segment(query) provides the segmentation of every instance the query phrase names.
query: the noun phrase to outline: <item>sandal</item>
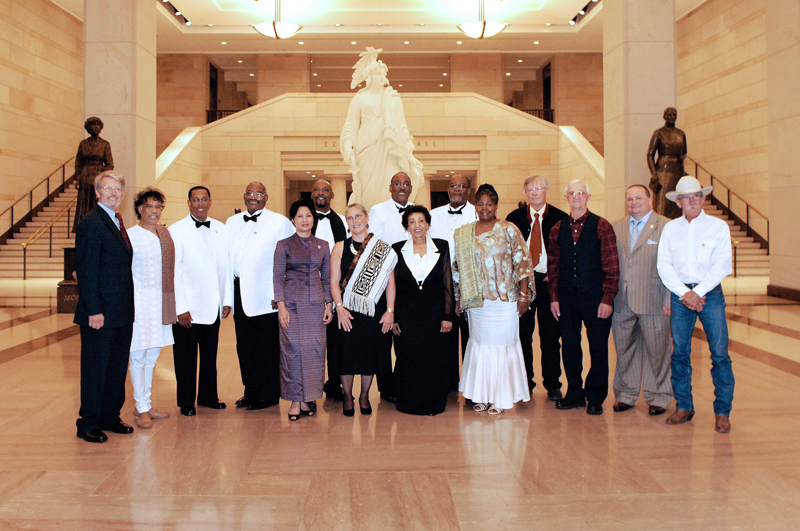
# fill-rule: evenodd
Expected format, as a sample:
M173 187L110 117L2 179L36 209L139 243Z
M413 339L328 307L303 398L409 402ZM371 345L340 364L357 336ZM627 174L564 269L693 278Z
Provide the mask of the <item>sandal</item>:
M498 407L495 405L491 405L488 410L488 414L491 415L498 415L503 413L504 411L503 409Z
M289 413L288 416L289 421L298 421L300 417L300 415L298 414L293 414Z
M302 410L301 408L300 413L300 415L310 417L315 415L315 411L310 409L308 410Z
M488 403L475 403L473 406L473 410L477 412L480 412L485 411L488 409L489 405Z

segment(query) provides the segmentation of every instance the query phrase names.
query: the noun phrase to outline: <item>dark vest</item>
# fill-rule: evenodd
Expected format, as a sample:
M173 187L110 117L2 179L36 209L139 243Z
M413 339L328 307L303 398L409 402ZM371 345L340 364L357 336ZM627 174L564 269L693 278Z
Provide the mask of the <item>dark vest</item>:
M597 234L599 217L590 212L585 222L577 243L573 241L569 217L562 220L559 232L559 247L560 251L558 284L560 299L562 293L579 292L581 298L590 300L603 298L602 282L604 277L601 261L601 241Z

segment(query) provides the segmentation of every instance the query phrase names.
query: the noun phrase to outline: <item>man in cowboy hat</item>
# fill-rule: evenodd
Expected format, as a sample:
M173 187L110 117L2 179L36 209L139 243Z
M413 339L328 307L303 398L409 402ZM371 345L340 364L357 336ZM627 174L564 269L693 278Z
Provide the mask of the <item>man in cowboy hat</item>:
M675 191L665 194L668 199L677 203L684 215L666 224L660 239L657 262L657 269L663 283L671 293L671 307L670 326L673 339L673 351L671 364L673 389L676 400L676 411L666 420L666 424L679 424L690 421L695 414L691 390L691 338L698 316L708 341L712 363L711 374L715 389L715 431L722 433L730 432L729 418L735 382L728 350L728 332L725 313L725 300L720 282L732 272L732 257L729 225L719 219L705 215L702 209L706 197L713 187L702 187L696 178L686 175L678 181Z

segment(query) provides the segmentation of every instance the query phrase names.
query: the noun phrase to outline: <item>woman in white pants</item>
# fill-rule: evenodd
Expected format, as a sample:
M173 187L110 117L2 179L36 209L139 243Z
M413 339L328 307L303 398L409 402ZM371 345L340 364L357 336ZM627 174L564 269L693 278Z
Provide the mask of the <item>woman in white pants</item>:
M134 208L139 224L127 231L133 250L132 270L134 285L135 316L130 359L130 372L136 406L135 414L137 427L146 429L152 427L152 419L168 418L170 414L153 408L150 401L154 368L162 346L173 345L172 324L177 322L174 291L174 245L167 229L159 224L165 201L164 195L158 189L148 188L137 194L134 201Z

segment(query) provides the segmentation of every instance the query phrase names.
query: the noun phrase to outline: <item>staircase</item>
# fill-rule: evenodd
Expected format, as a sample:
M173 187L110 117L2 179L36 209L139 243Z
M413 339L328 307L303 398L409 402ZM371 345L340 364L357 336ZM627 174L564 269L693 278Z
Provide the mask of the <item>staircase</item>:
M67 216L63 217L55 223L52 229L52 256L50 256L50 236L49 231L44 233L37 242L29 246L27 250L27 278L55 278L62 279L64 275L64 269L63 248L74 246L74 235L71 231L71 226L74 213L74 208L70 213L69 219L70 227L67 226ZM77 197L77 190L73 184L61 193L52 201L16 234L0 247L0 278L10 278L23 279L23 250L20 244L26 241L52 217L71 201Z
M763 249L759 243L755 241L753 237L747 235L746 231L735 225L733 220L728 219L719 208L707 201L703 208L704 212L708 215L716 217L724 221L729 225L731 233L731 238L738 243L735 250L736 256L736 277L751 276L769 276L769 258L767 249Z

